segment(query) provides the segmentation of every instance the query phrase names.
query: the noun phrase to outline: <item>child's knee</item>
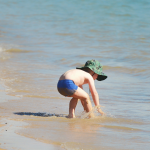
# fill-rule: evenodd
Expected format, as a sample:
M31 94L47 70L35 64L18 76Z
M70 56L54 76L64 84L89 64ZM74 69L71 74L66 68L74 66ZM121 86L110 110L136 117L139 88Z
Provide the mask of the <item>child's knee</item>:
M90 98L88 94L86 96L86 100L90 100Z
M89 99L85 99L84 102L85 104L89 104L90 100Z
M88 94L87 94L85 98L84 98L81 100L85 103L83 104L88 104L90 102L90 98Z

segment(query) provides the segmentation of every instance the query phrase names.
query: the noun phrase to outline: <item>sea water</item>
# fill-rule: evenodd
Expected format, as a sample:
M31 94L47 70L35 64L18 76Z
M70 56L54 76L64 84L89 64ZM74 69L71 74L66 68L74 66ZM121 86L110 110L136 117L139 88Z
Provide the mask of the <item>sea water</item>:
M147 0L132 0L128 1L110 0L105 1L101 0L71 0L73 1L65 0L35 0L26 1L18 0L6 0L0 2L0 79L5 88L8 95L14 96L14 100L7 101L1 104L1 116L10 116L14 118L18 117L24 119L28 122L30 127L20 132L23 136L31 137L42 142L58 145L63 149L72 150L86 150L93 149L97 150L102 149L106 150L135 149L149 149L150 145L150 70L150 2ZM57 83L61 74L70 69L82 66L88 59L95 59L101 62L103 66L103 72L109 77L103 82L94 81L99 95L102 109L107 115L103 117L96 113L96 118L90 119L86 119L86 117L82 117L83 108L79 101L76 110L77 119L67 119L69 103L70 99L60 95L57 90ZM83 88L89 93L87 85Z

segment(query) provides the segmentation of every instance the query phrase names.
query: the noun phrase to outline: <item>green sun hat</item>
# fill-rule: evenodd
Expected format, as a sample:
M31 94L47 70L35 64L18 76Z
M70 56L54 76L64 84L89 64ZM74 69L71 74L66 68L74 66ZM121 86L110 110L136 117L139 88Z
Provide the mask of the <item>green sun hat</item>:
M94 73L98 74L97 80L100 81L104 80L108 77L102 72L102 67L99 61L95 60L89 60L85 63L84 67L78 67L75 69L79 69L83 70L85 68L90 68Z

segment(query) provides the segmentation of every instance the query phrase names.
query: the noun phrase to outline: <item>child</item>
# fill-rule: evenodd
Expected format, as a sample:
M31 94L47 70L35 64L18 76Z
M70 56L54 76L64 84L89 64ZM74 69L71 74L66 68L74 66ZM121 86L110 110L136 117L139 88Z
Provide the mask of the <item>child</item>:
M85 111L88 112L92 111L92 105L88 94L83 90L82 85L84 84L88 84L90 89L91 93L95 106L97 106L98 110L98 112L102 115L104 114L102 110L100 109L99 104L99 96L97 92L95 87L94 80L96 79L99 81L105 80L107 77L102 71L102 67L100 63L96 60L90 60L86 62L84 67L82 67L70 70L64 73L60 78L57 85L57 88L60 94L61 94L68 97L72 97L71 101L70 99L69 109L69 113L68 117L71 118L75 118L75 110L78 100L79 99L80 99L82 104Z

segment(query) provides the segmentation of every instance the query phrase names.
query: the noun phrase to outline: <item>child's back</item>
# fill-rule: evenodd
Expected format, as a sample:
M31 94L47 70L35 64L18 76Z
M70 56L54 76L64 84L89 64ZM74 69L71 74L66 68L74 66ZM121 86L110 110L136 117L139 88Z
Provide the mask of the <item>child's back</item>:
M82 86L84 84L88 83L88 80L92 79L91 75L88 73L82 70L78 69L74 69L70 70L66 72L61 76L59 80L63 80L67 79L71 80L78 86Z

